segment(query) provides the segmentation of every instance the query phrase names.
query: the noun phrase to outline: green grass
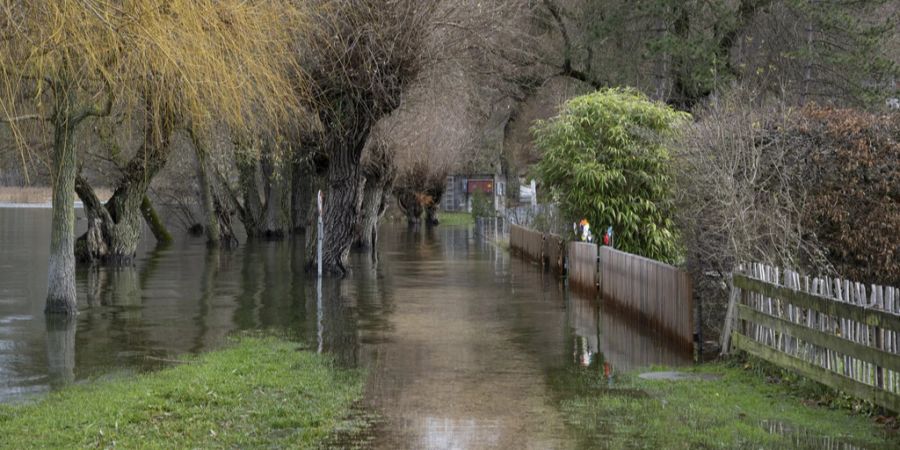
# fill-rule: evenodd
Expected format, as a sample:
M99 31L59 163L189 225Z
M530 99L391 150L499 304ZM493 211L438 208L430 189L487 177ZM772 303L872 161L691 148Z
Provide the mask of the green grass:
M471 225L475 223L473 216L467 212L441 212L438 217L440 225L449 226L462 226Z
M162 448L285 448L319 448L337 430L348 428L350 407L362 396L362 377L359 372L337 368L328 357L299 349L297 344L270 337L246 337L237 340L233 346L196 357L189 357L179 366L132 378L74 386L51 394L37 403L0 407L0 448L81 448L85 447Z
M868 448L896 448L900 443L895 435L869 418L843 409L830 409L806 402L796 396L789 384L771 382L757 373L734 363L708 363L683 371L721 375L721 379L710 381L661 381L640 379L633 373L616 375L611 386L595 370L565 371L554 375L561 408L566 421L582 438L582 446L609 448L827 448L832 442L847 443ZM770 432L767 428L770 423L789 431L782 434Z

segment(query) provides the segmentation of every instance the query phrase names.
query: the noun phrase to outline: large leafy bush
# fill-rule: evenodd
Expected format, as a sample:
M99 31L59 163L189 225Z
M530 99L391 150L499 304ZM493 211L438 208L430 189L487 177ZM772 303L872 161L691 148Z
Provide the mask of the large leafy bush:
M629 89L606 89L569 100L560 115L549 121L536 123L533 129L536 147L543 155L536 167L537 176L567 217L573 221L586 217L596 231L613 226L617 248L655 259L673 262L679 254L672 216L672 200L667 139L688 116L660 103L653 102L639 92Z

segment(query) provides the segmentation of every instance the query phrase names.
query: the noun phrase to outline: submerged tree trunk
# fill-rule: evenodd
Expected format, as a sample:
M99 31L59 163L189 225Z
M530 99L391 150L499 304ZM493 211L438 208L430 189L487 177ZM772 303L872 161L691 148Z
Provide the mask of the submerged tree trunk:
M355 234L355 230L358 223L362 175L360 160L362 153L363 139L357 137L347 141L336 143L337 147L331 154L326 179L328 189L324 201L324 217L323 274L343 276L348 272L345 265ZM308 268L316 268L316 255L314 251L310 253Z
M427 226L435 226L439 225L438 213L440 204L445 190L444 180L446 179L446 176L440 176L431 181L431 184L426 193L428 198L427 199L425 207L426 223Z
M143 216L141 207L152 179L161 171L168 159L170 150L171 124L167 118L160 122L152 122L146 126L144 143L138 152L123 169L123 174L112 196L106 204L102 204L87 181L79 176L76 185L76 191L83 202L88 216L88 230L78 241L76 256L79 261L112 265L131 265L141 236Z
M239 154L236 161L238 170L241 196L243 200L243 205L238 204L240 207L240 218L247 234L248 238L259 236L261 228L261 218L263 206L259 194L257 167L257 158L250 154Z
M145 195L141 204L141 212L146 223L159 244L170 244L173 240L172 236L159 216L152 203L148 195Z
M67 115L63 117L63 110L67 114L70 109L70 98L65 98L65 104L60 106L55 121L53 162L51 172L53 197L51 227L51 238L48 277L48 290L45 313L76 314L77 310L75 279L74 235L75 231L75 181L77 174L74 130L77 123Z
M219 218L215 205L211 182L208 175L205 155L195 142L195 146L197 158L197 168L198 180L200 187L201 200L206 223L207 244L210 246L217 246L221 245L221 235L222 235Z
M395 192L395 196L398 202L398 205L405 215L409 226L414 227L420 225L423 207L420 197L418 194L407 189L399 189Z
M439 203L430 202L425 209L425 222L427 226L437 226L440 222L438 216Z
M260 237L273 240L283 239L286 235L287 221L287 215L284 200L284 192L290 171L278 165L272 148L267 148L266 154L261 159L260 164L262 171L264 186L264 219L263 226L260 232Z
M363 158L363 174L365 178L362 193L360 213L360 221L354 246L359 249L375 250L377 245L377 234L378 226L386 210L387 202L387 193L393 185L396 177L396 170L393 159L385 143L377 137L369 137Z
M386 202L385 187L380 179L375 178L373 179L367 179L363 189L360 216L359 232L353 246L359 249L372 250L376 248L377 242L377 231L378 225L386 210Z
M293 233L298 234L304 233L312 224L310 221L311 213L314 203L316 193L314 189L314 174L311 165L306 162L301 161L292 163L291 178L291 228Z

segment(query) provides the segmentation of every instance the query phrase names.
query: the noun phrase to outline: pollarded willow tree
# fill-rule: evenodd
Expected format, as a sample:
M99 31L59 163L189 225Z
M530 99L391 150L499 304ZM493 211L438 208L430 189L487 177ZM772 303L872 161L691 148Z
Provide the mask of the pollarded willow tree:
M0 76L4 121L16 127L22 122L36 120L51 124L53 208L47 313L76 313L75 276L74 204L78 174L78 127L88 119L108 114L114 108L143 120L143 143L136 157L128 163L112 199L103 206L84 183L78 183L90 217L89 250L112 260L127 261L134 252L140 232L140 206L150 180L165 163L171 133L185 122L200 126L220 120L235 128L250 128L292 112L296 100L288 56L298 15L291 2L266 0L101 1L87 0L3 0L0 15Z
M324 209L325 236L323 258L323 272L340 275L347 273L344 264L352 244L357 223L363 175L361 160L371 129L377 121L399 107L404 89L419 73L427 56L424 43L436 11L436 3L413 0L321 0L314 10L312 20L316 25L306 38L301 55L313 84L311 109L318 110L323 130L319 144L327 162L324 178L326 189ZM310 252L308 267L313 267L316 262L314 252Z
M544 156L535 168L539 179L557 201L566 217L574 221L585 217L597 231L612 226L616 248L658 260L674 261L680 254L675 230L671 176L669 172L669 152L665 141L689 115L675 111L664 104L652 102L637 91L626 89L607 89L573 99L567 102L561 114L549 122L538 122L534 127L535 143Z

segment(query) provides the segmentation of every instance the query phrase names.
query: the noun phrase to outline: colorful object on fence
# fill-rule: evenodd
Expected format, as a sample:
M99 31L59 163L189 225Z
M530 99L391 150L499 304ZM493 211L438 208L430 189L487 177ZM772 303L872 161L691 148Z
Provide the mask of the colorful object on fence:
M593 236L590 230L590 224L586 218L582 218L581 221L573 225L574 232L577 240L584 242L593 242Z

